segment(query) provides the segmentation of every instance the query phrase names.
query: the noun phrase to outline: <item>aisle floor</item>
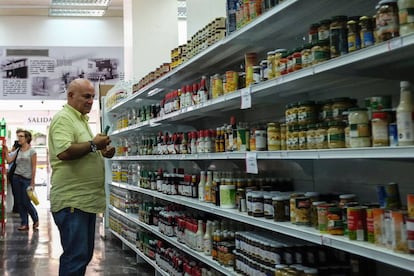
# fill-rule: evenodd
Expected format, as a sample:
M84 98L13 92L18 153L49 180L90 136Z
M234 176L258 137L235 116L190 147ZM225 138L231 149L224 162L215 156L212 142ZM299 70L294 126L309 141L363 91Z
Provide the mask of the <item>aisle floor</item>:
M30 230L27 232L21 232L16 229L20 226L20 218L17 214L7 213L7 218L5 235L0 237L0 275L8 276L23 275L37 275L41 276L54 275L58 275L59 259L62 251L59 234L50 212L49 203L46 198L46 186L37 186L36 189L41 203L36 208L39 214L40 225L38 231L33 231L30 217ZM87 269L86 274L91 276L116 275L154 275L153 268L146 264L137 266L136 261L135 253L130 250L123 251L121 242L115 237L109 237L102 239L99 233L99 223L100 219L98 218L96 233L94 256Z

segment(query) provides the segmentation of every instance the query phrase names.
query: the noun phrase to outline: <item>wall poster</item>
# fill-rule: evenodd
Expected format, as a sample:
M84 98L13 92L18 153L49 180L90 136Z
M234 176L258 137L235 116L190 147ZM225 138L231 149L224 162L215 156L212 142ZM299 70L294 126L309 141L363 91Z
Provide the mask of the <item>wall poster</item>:
M123 47L38 47L31 49L15 47L0 47L0 99L8 100L15 99L35 100L36 99L66 99L66 87L74 78L86 78L95 83L102 84L114 84L118 82L123 69Z

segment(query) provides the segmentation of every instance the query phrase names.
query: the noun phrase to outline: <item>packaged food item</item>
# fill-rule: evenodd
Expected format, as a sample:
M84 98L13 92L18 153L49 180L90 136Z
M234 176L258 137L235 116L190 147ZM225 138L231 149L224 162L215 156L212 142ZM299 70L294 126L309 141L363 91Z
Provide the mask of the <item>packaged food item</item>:
M282 148L280 147L281 143L280 131L279 125L278 125L275 123L268 123L267 126L267 149L270 151L280 150Z
M376 30L378 42L386 41L399 36L399 18L397 0L380 0L377 6L376 21Z
M393 251L401 253L407 253L409 252L407 240L406 219L407 221L407 211L403 210L393 210L391 213L391 223L392 243L392 247Z
M375 147L382 147L387 146L389 145L388 124L388 114L385 112L374 112L372 115L371 125L372 133L372 146Z
M398 8L399 18L400 30L399 28L400 35L405 35L414 32L414 2L411 0L398 0Z
M341 122L333 121L328 123L328 127L329 126L327 133L328 141L328 148L332 149L335 148L344 148L345 146L345 123Z
M407 194L407 203L408 217L410 218L414 218L414 194Z
M333 17L330 26L330 58L334 58L348 53L348 47L347 24L347 20L348 20L347 16L339 15Z
M373 21L371 17L367 16L363 16L359 18L360 30L361 48L365 48L374 45L375 42L374 33Z
M361 44L359 28L359 24L354 20L349 20L347 23L348 35L347 39L348 45L348 51L351 52L358 50L361 48Z

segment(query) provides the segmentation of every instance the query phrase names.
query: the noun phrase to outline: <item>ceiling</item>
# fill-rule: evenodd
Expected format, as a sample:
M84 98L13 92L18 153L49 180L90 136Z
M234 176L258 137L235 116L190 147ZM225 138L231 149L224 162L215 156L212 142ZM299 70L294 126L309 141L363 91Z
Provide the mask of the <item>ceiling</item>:
M49 16L49 8L51 0L0 0L0 16ZM123 0L112 0L108 9L104 16L109 17L123 17Z

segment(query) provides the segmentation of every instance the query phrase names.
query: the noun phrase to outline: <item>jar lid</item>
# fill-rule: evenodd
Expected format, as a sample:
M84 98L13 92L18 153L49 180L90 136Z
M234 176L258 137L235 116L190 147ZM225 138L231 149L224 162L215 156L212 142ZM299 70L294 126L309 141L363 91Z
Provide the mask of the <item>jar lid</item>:
M275 51L269 51L268 50L267 55L274 55L275 53Z
M372 119L387 119L388 117L388 113L386 112L374 112L372 115Z
M357 24L356 23L356 21L354 20L350 20L346 23L349 25Z
M282 48L280 49L278 49L274 50L275 55L277 53L283 53L287 52L287 50Z
M358 19L361 21L367 20L371 20L371 18L370 17L365 15L366 16L362 16Z

